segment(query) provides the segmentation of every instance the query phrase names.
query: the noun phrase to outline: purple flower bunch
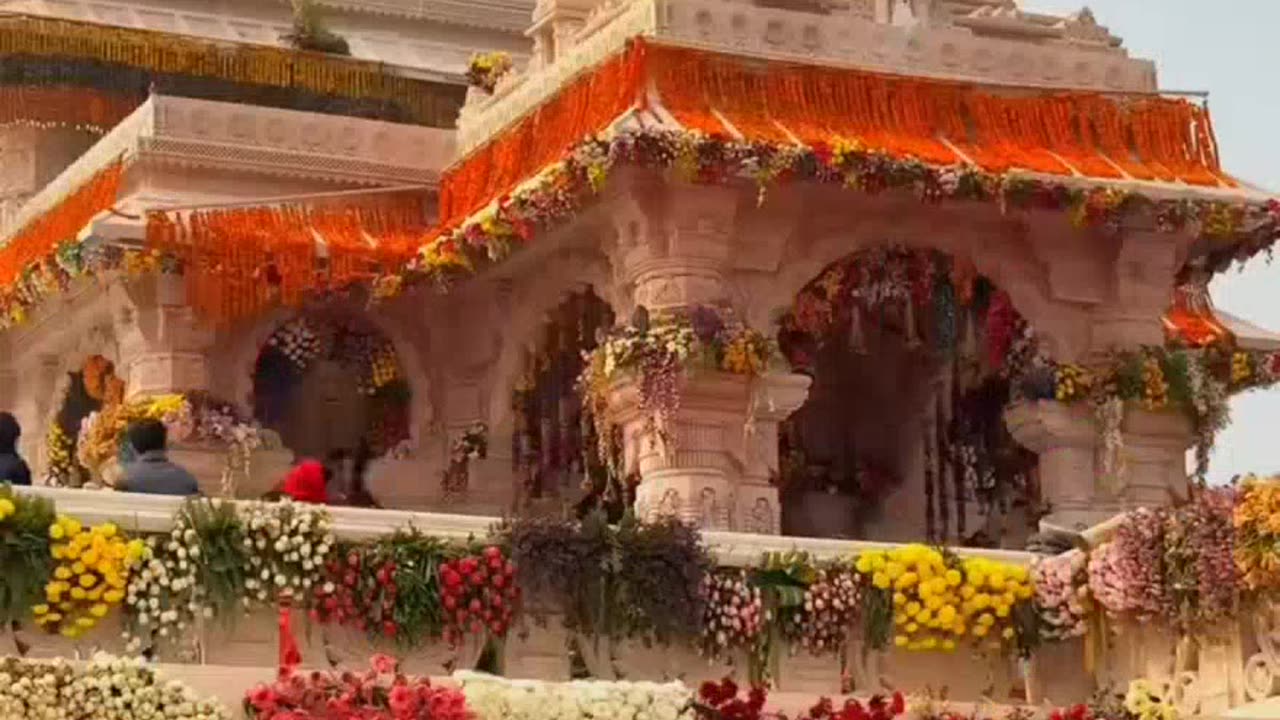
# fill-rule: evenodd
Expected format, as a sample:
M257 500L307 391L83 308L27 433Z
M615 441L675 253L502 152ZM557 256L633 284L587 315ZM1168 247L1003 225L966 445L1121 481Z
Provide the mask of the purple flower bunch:
M1074 550L1063 554L1037 560L1032 569L1036 608L1041 620L1041 637L1050 640L1064 640L1085 635L1092 605L1088 592L1088 557L1082 552Z
M1200 491L1192 502L1176 510L1169 519L1165 545L1165 560L1172 615L1167 619L1179 628L1186 629L1234 617L1239 599L1240 577L1234 559L1234 533L1233 518L1236 494L1234 488L1214 488Z
M1126 522L1117 529L1114 538L1093 553L1088 564L1089 586L1096 601L1112 616L1126 616L1139 620L1168 616L1172 604L1165 583L1164 552L1167 515L1164 511L1144 509L1131 513Z

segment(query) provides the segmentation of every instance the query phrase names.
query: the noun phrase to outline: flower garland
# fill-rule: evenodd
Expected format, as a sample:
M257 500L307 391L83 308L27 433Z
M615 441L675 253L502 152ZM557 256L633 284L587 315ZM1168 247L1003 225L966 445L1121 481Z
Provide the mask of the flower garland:
M51 571L53 559L50 549L49 529L55 522L53 505L46 499L25 495L15 494L10 486L4 484L0 489L0 567L4 567L4 582L0 582L0 623L7 625L25 618L33 605L44 597L44 585Z
M898 189L914 193L926 202L985 200L1007 208L1064 210L1079 224L1117 226L1123 214L1146 207L1153 211L1162 230L1172 232L1198 225L1222 247L1208 258L1211 269L1221 269L1235 259L1249 256L1271 245L1280 235L1280 200L1249 204L1198 200L1154 200L1137 192L1106 187L1085 188L1042 179L986 172L967 166L932 166L914 158L899 158L846 140L798 147L793 141L739 141L726 136L645 127L584 139L559 161L469 217L448 220L457 223L430 237L406 277L431 275L458 267L456 260L445 265L440 259L465 254L471 265L502 260L512 249L528 242L535 233L566 221L595 199L614 168L621 165L677 170L686 178L703 183L757 182L762 188L776 182L812 181L872 193Z
M487 93L492 94L500 80L511 71L513 65L510 55L504 52L491 52L487 53L478 53L472 56L468 64L466 75L470 85L479 88Z
M747 571L743 569L722 569L705 576L703 594L706 599L706 610L703 618L700 648L703 655L713 659L729 659L739 652L754 653L759 643L766 619L760 586L751 582Z
M506 636L521 598L521 590L516 581L515 566L498 546L488 546L477 556L467 556L447 562L441 566L441 594L445 623L444 638L455 647L468 635L483 638L501 639Z
M95 474L108 462L119 457L124 436L130 424L142 420L158 420L165 424L168 431L175 439L187 437L194 422L190 403L180 394L162 395L123 403L123 383L119 390L105 399L103 409L88 416L82 424L77 445L78 461Z
M113 522L87 528L73 518L60 515L47 531L54 543L50 547L51 558L57 563L45 588L45 602L31 607L36 623L48 632L74 639L91 630L124 598L130 575L143 559L146 547L141 540L127 540Z
M162 682L160 675L140 661L125 660L98 652L86 666L74 667L61 660L41 662L9 658L0 661L0 717L19 718L70 717L109 720L232 720L230 713L215 702L199 698L187 685L174 681Z
M584 409L591 417L596 429L599 457L606 462L612 457L613 428L608 419L607 398L612 383L624 376L633 376L638 381L641 407L654 415L660 429L679 407L681 379L687 371L705 369L752 377L764 373L776 358L776 347L763 333L749 328L735 318L730 309L699 306L686 311L658 313L651 317L643 309L631 325L617 328L590 353L577 383L582 391Z
M362 673L316 672L301 674L286 668L272 684L257 686L247 693L243 703L245 716L253 720L281 720L285 718L367 718L379 720L470 720L473 716L463 692L456 689L432 685L429 678L400 674L396 659L383 655L374 655L370 661L370 669Z
M1250 475L1241 487L1233 519L1235 534L1234 558L1244 587L1251 592L1269 591L1280 591L1280 478L1261 479Z
M1077 549L1063 554L1039 559L1032 566L1032 580L1035 590L1035 605L1040 621L1040 637L1052 641L1065 640L1086 635L1092 612L1093 603L1088 593L1088 556Z
M681 683L660 684L647 682L603 681L575 681L567 683L553 683L524 680L512 680L469 672L457 672L453 677L461 683L467 706L477 720L597 720L607 718L648 718L652 720L690 720L694 717L689 690Z
M931 650L954 651L965 639L984 649L999 650L1006 644L1024 649L1034 645L1034 629L1021 620L1034 593L1027 568L979 558L959 559L923 545L912 545L888 551L871 551L859 555L855 567L879 594L891 596L894 646L911 650ZM874 636L885 637L889 634L880 630Z
M753 686L744 693L732 679L727 678L717 683L708 681L700 686L692 708L698 717L710 719L755 720L788 720L784 714L764 711L769 696L767 688L760 685ZM830 698L824 696L804 714L798 716L795 720L892 720L905 714L907 710L906 698L900 692L894 692L891 696L873 695L865 704L852 698L837 706Z

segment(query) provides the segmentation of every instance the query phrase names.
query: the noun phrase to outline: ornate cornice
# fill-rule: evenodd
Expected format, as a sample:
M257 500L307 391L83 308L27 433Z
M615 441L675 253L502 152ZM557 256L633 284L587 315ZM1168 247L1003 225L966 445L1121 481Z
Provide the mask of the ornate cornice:
M373 186L416 184L435 185L440 171L453 155L453 131L442 129L212 101L156 96L149 100L26 203L16 215L5 234L43 214L113 162L123 158L129 166L141 161L197 168L213 168L267 175Z

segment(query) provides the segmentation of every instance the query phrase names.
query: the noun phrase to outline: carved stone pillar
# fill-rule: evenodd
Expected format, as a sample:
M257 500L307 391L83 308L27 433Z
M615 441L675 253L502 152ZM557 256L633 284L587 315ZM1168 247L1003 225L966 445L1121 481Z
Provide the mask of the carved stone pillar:
M1161 319L1171 303L1179 259L1178 237L1157 230L1153 227L1127 228L1121 238L1120 249L1114 261L1111 298L1093 312L1091 351L1096 355L1112 349L1163 345L1165 338Z
M15 368L16 376L10 403L4 406L12 411L21 426L20 451L32 467L33 473L38 472L37 463L44 461L42 440L46 427L46 421L53 409L54 391L60 375L61 363L57 355L46 354L24 359L23 363Z
M537 65L548 65L566 53L576 43L576 35L582 28L591 12L600 4L600 0L538 0L533 11L533 24L524 33L534 41L535 55L534 60Z
M1051 401L1038 401L1033 403L1018 403L1005 410L1005 422L1015 440L1039 456L1039 482L1043 501L1049 505L1050 513L1043 520L1055 526L1081 531L1112 516L1119 508L1114 501L1102 501L1097 482L1097 453L1099 435L1088 407L1080 405L1071 406Z
M1023 446L1039 454L1041 496L1050 506L1050 513L1045 519L1050 525L1081 531L1127 509L1168 505L1175 498L1187 496L1186 452L1193 439L1188 419L1174 411L1152 412L1132 404L1127 407L1120 429L1118 469L1112 476L1105 476L1099 457L1105 445L1089 404L1067 405L1051 401L1016 404L1005 411L1005 421L1012 435Z
M613 423L622 428L627 469L640 473L636 509L641 518L672 514L704 528L774 534L780 533L780 507L771 476L777 467L778 424L804 402L810 381L807 377L782 374L756 378L711 371L688 372L681 382L679 407L671 417L661 418L641 407L639 387L634 379L622 379L612 389L609 410ZM735 189L666 182L651 175L634 174L623 179L621 190L613 197L618 241L613 254L614 273L624 286L622 294L652 312L674 311L699 305L732 305L733 297L726 282L740 197Z
M114 307L113 318L119 353L118 374L126 381L128 397L208 389L209 379L207 351L213 346L214 336L212 329L200 323L186 302L184 284L180 277L156 274L135 280L120 280L112 289Z

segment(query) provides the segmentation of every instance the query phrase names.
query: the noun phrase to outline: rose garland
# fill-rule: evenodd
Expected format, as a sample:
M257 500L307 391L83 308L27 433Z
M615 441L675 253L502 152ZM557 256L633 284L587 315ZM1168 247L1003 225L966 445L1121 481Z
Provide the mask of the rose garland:
M291 669L285 669L277 680L268 685L260 685L248 692L244 700L244 714L252 720L278 720L285 718L371 718L390 720L470 720L472 716L463 693L457 689L434 686L427 677L407 676L400 673L396 659L383 655L374 655L370 661L370 669L362 674L329 672L296 673Z

